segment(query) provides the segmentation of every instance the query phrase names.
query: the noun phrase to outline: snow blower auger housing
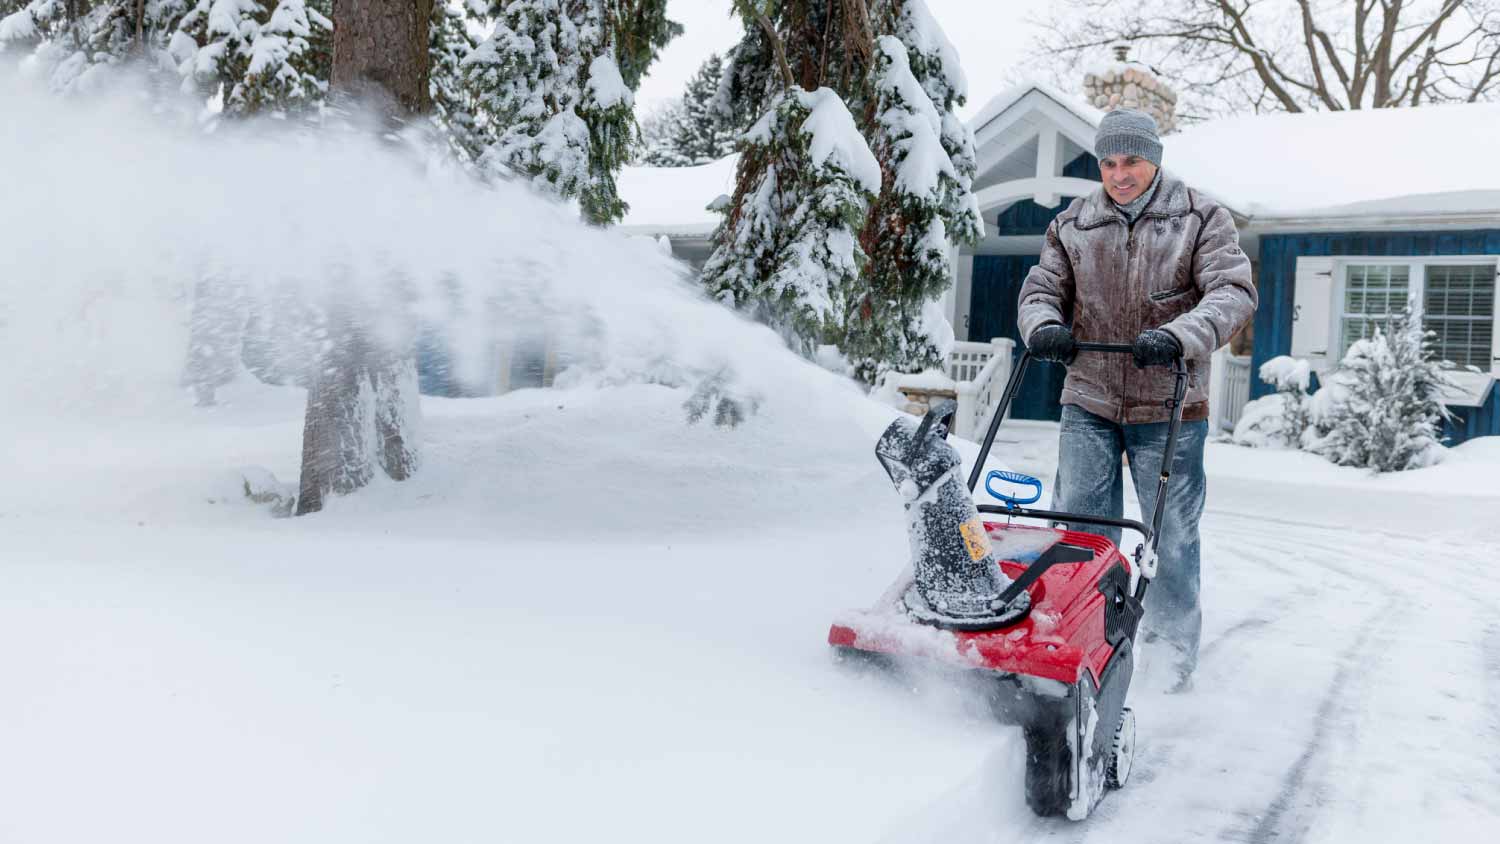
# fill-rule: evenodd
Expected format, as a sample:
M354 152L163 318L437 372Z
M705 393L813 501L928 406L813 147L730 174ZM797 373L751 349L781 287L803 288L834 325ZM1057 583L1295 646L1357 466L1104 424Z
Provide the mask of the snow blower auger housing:
M1187 386L1188 370L1180 358L1171 365L1175 378L1166 451L1151 523L1024 507L1040 498L1041 481L1014 472L991 472L985 488L1004 505L974 505L972 497L999 427L1033 358L1024 351L1017 361L965 485L959 479L960 457L946 440L956 403L938 402L919 423L909 418L896 419L877 442L876 455L906 504L912 562L872 609L847 612L834 622L827 639L838 654L887 663L909 660L981 677L997 717L1022 727L1026 748L1025 792L1028 804L1038 815L1085 819L1108 788L1121 788L1129 778L1135 743L1135 716L1124 704L1134 668L1134 644L1147 588L1156 571L1157 547ZM1128 558L1108 539L1069 527L1128 528L1143 537ZM1079 343L1081 353L1130 354L1129 344ZM1033 488L1026 499L993 489L996 480ZM1017 525L1014 519L1037 519L1066 528Z

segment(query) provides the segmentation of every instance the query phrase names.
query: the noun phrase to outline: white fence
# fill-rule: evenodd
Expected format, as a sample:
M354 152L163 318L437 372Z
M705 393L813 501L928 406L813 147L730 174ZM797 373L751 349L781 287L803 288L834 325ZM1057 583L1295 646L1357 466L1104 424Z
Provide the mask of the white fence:
M1214 370L1213 376L1218 383L1212 392L1210 405L1214 416L1214 428L1223 431L1232 431L1249 399L1251 380L1251 357L1231 355L1226 352L1216 354L1213 362Z

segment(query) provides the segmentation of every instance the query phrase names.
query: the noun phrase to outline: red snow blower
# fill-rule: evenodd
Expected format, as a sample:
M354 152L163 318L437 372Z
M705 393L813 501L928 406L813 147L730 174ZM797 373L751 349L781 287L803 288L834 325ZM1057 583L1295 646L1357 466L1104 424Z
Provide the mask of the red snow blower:
M872 609L847 612L834 623L827 639L840 656L856 656L882 663L911 662L977 675L998 718L1022 726L1026 748L1025 792L1028 804L1037 815L1085 819L1108 788L1122 788L1130 774L1135 740L1134 714L1124 705L1134 666L1134 642L1148 585L1156 572L1159 537L1189 374L1181 358L1171 364L1175 379L1167 444L1151 523L1024 507L1040 499L1042 482L1020 473L991 471L985 488L1005 505L974 505L973 493L1000 425L1032 360L1024 351L1009 378L965 487L958 453L946 440L956 403L941 401L919 422L906 417L893 422L878 441L875 453L906 503L912 562ZM1143 538L1128 558L1107 538L1066 528L1079 526L1131 529ZM1131 353L1129 344L1078 343L1080 353ZM1031 491L1028 496L994 489L996 481ZM1014 519L1038 519L1064 527L1016 525ZM979 514L1004 517L1002 521L983 520Z

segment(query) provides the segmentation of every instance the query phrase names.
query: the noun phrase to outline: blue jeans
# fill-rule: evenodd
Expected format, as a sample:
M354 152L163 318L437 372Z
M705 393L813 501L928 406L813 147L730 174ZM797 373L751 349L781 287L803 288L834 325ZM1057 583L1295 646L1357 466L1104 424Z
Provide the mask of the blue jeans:
M1146 596L1145 631L1170 642L1180 653L1179 669L1186 673L1195 668L1201 633L1199 524L1207 495L1203 459L1208 426L1207 421L1181 423L1161 530L1158 573ZM1090 515L1121 517L1123 511L1121 452L1127 455L1144 522L1149 524L1155 507L1160 470L1167 439L1168 423L1120 425L1072 405L1062 406L1058 469L1053 491L1053 509ZM1106 537L1119 544L1122 530L1078 525L1078 529Z

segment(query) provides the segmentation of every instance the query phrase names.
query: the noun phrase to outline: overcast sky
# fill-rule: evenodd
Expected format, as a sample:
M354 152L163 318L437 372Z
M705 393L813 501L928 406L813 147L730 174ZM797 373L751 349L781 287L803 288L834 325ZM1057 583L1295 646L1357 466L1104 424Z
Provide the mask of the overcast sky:
M967 118L979 110L989 98L1010 86L1026 74L1018 64L1037 36L1037 29L1026 20L1045 14L1049 0L927 0L930 9L959 51L970 86L970 99L960 114ZM722 53L738 41L742 31L740 22L730 16L731 0L669 0L668 15L685 26L684 34L669 44L650 74L643 81L638 96L641 116L664 100L679 96L688 80L710 53Z

